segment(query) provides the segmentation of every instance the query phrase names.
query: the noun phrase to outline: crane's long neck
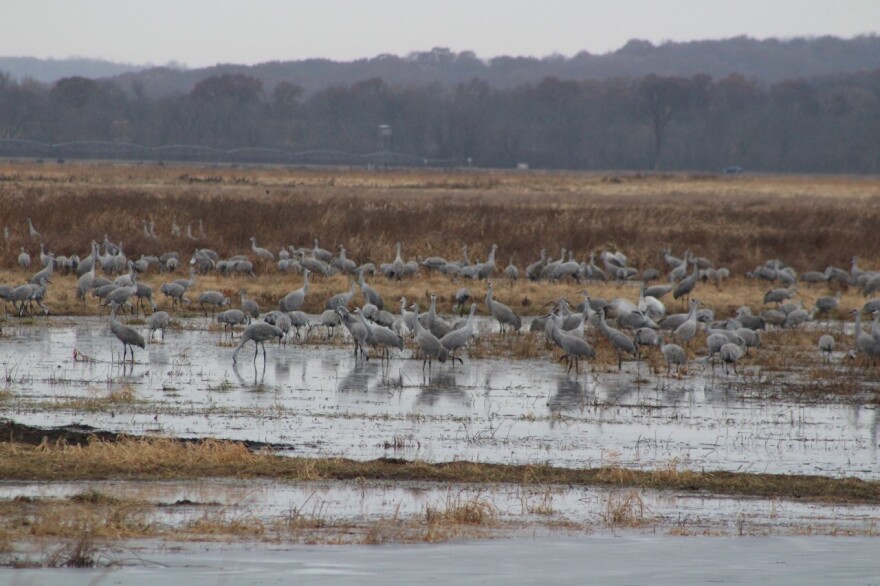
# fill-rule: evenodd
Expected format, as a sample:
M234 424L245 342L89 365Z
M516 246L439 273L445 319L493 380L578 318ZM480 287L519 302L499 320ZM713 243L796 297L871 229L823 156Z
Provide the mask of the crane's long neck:
M304 276L303 290L304 294L308 293L309 285L309 273L305 271Z
M487 306L491 307L493 300L493 290L491 286L487 288L486 301Z

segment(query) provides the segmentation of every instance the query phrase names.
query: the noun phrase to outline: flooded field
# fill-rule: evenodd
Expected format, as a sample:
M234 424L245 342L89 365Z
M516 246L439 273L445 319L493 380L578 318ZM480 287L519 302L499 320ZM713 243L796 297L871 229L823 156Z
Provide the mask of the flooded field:
M879 480L877 406L850 402L781 400L777 391L785 382L756 371L739 376L692 365L690 374L680 379L649 374L643 364L637 377L635 363L625 363L625 370L567 376L563 367L548 360L466 360L463 365L434 365L430 372L406 350L388 362L355 360L349 345L267 345L267 359L252 360L253 345L244 350L236 367L231 361L232 346L202 320L184 320L182 329L169 331L164 340L137 352L134 367L118 364L119 343L110 337L105 320L97 318L50 319L48 323L5 327L0 356L7 391L0 405L0 416L33 426L86 425L103 430L136 434L247 440L280 445L282 452L300 456L343 456L362 460L386 456L435 462L458 460L497 463L546 463L574 468L612 464L643 469L674 465L686 469L847 476Z

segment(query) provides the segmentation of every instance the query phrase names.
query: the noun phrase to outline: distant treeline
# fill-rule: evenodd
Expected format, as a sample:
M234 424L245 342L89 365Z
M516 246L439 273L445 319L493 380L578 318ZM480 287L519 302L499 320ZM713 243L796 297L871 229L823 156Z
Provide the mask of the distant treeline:
M525 162L533 168L608 169L718 170L737 165L748 171L844 173L880 173L880 68L870 71L783 81L767 84L735 74L716 80L707 75L679 76L652 75L583 81L549 78L512 87L496 87L479 78L451 86L436 83L419 85L389 84L378 77L309 93L293 82L280 82L268 89L259 79L243 74L223 74L201 80L188 94L152 98L136 86L130 92L117 81L69 77L50 85L0 75L0 137L55 143L88 140L135 143L148 146L195 144L221 149L266 147L290 150L335 149L363 153L386 149L432 159L451 159L484 167L512 167ZM390 136L379 131L380 124L390 126Z

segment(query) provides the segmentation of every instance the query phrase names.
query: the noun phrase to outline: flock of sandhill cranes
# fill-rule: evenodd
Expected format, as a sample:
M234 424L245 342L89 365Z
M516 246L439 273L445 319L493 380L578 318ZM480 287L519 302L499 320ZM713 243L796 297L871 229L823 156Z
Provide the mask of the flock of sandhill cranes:
M456 354L480 333L475 323L476 303L471 304L468 317L451 322L438 315L436 294L426 312L419 313L419 305L400 298L399 316L391 313L383 298L365 279L378 274L392 281L414 277L423 271L435 271L454 279L486 281L485 309L504 334L522 331L522 318L510 307L495 299L492 278L582 282L611 281L641 282L639 300L594 298L583 288L583 300L576 308L565 298L553 302L551 312L531 319L528 330L542 332L548 342L560 347L569 370L579 373L581 361L595 358L596 351L585 332L593 330L617 353L619 371L625 355L639 361L644 349L658 346L669 371L688 365L688 347L702 328L706 338L707 355L699 359L714 364L715 358L732 368L750 349L760 347L759 331L769 327L792 328L835 311L841 295L820 297L809 311L796 301L798 281L809 285L826 282L860 289L867 297L880 289L880 272L862 271L854 257L849 271L834 267L800 274L778 259L768 261L745 276L780 285L767 291L763 302L774 307L754 316L748 306L739 307L734 317L721 320L690 296L702 282L720 286L730 272L688 252L678 259L667 248L659 253L666 269L632 267L620 251L603 251L577 263L573 252L564 248L554 260L542 249L539 259L520 270L512 261L502 271L496 264L497 245L492 245L484 262L471 262L468 246L462 246L462 260L452 261L436 256L405 261L401 244L396 244L394 260L385 264L355 263L340 244L336 255L314 243L312 247L282 247L277 254L258 246L256 237L250 237L252 257L242 254L223 259L213 250L197 247L189 260L189 277L166 282L159 288L172 307L197 303L207 319L209 311L231 336L235 326L246 326L232 355L234 362L246 342L255 343L255 359L266 341L300 336L301 330L323 327L331 337L337 327L345 327L354 343L355 356L368 357L368 347L379 350L383 359L404 348L404 335L408 333L428 369L434 361L461 360ZM45 294L55 270L77 274L76 297L84 306L91 295L110 308L110 330L123 344L123 361L133 347L145 348L145 340L137 330L116 320L117 311L152 311L146 322L150 340L158 330L162 337L172 318L167 311L159 311L150 286L140 282L137 276L153 268L170 273L184 266L179 252L128 260L121 245L105 236L102 243L92 242L90 254L82 259L75 255L61 257L46 253L41 236L28 217L28 234L32 241L40 241L40 269L25 285L0 287L0 297L21 316L39 309L48 316ZM280 272L302 274L302 286L279 299L277 309L264 313L243 289L238 292L240 308L230 308L231 300L219 291L205 291L189 298L200 274L215 271L222 275L251 275L274 264ZM871 299L861 311L855 311L855 349L873 361L880 357L880 299ZM327 298L321 315L309 315L301 310L309 291L309 275L331 275L339 273L350 275L349 289ZM689 305L686 313L668 314L662 299L668 295ZM465 285L453 295L460 316L473 297ZM819 348L827 361L836 347L834 338L827 334L819 339ZM861 312L874 316L870 334L861 329ZM31 267L31 257L22 246L17 260L22 267ZM144 235L158 241L153 223L143 221ZM359 289L364 305L352 309ZM175 218L171 231L181 234ZM189 223L186 236L196 240Z

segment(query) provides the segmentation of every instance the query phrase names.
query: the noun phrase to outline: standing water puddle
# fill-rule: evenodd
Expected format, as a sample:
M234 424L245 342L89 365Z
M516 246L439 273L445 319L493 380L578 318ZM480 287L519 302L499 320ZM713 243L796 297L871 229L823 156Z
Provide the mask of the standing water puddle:
M406 350L388 363L355 360L350 347L267 344L267 359L253 360L253 346L248 344L233 367L231 345L220 345L220 332L203 330L205 320L183 320L185 329L168 331L164 343L148 344L147 351L137 350L134 368L111 362L111 350L118 356L121 345L110 333L105 319L84 318L10 327L0 343L0 367L11 395L0 401L0 415L34 427L82 424L109 431L258 441L291 446L289 453L304 456L342 456L361 459L389 456L433 461L464 460L505 463L544 463L575 468L611 464L649 468L675 465L695 469L848 476L879 480L877 407L847 404L806 403L764 399L722 374L699 373L699 368L681 380L644 374L648 382L637 383L635 373L566 376L562 367L547 360L465 360L464 365L434 365L430 372ZM74 361L74 348L95 361Z

